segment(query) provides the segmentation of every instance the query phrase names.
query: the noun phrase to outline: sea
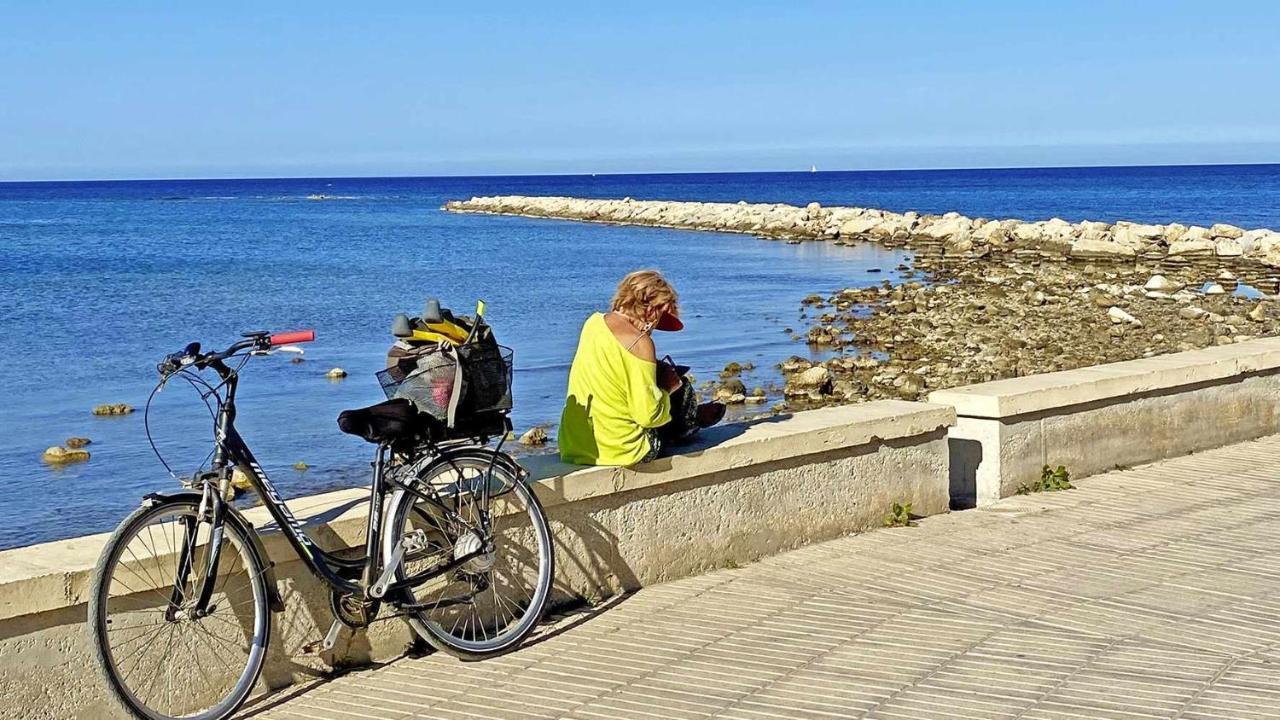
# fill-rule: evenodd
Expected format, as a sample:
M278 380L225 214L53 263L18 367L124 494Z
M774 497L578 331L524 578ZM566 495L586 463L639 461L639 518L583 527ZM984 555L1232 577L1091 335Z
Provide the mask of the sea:
M337 431L337 413L384 399L374 375L383 365L395 313L418 314L428 297L465 314L481 299L500 340L514 350L516 430L557 421L580 324L593 311L605 309L617 281L630 270L658 267L679 290L686 330L658 336L657 347L708 380L730 361L753 364L747 386L775 383L777 362L810 350L786 331L805 329L800 301L809 294L896 280L907 253L871 245L789 244L747 236L443 212L445 201L494 194L561 195L582 197L840 204L999 218L1172 222L1280 228L1280 165L912 171L383 178L340 178L0 183L0 550L110 530L148 493L168 489L207 461L212 439L211 415L199 392L177 382L154 394L157 361L191 342L221 349L249 330L315 329L300 363L287 354L253 358L241 372L238 427L285 498L368 483L372 446ZM90 461L61 468L42 463L42 451L75 435L92 439ZM128 403L138 410L122 417L95 417L90 410L104 403ZM342 381L324 377L335 366L349 373Z

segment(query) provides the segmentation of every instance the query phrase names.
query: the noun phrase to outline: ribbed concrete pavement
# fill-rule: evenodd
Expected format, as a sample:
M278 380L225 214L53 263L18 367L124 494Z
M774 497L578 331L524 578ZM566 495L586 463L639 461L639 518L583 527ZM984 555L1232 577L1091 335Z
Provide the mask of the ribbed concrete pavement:
M759 563L649 588L594 612L548 624L538 641L515 653L489 661L465 664L441 655L403 660L379 669L352 673L259 708L260 717L276 719L423 718L577 718L583 720L853 718L943 719L958 718L1215 718L1227 720L1280 717L1280 436L1082 480L1077 490L1007 499L994 507L930 518L914 528L882 530L797 550Z

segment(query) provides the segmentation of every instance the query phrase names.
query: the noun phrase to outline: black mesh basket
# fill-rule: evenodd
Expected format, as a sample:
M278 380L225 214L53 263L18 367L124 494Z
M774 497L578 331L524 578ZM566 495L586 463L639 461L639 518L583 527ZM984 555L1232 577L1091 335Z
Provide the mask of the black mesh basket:
M509 348L490 342L460 346L457 351L462 363L464 381L463 394L458 407L458 413L486 413L498 411L508 411L512 409L513 352Z
M436 349L407 358L376 374L387 399L403 398L410 400L420 411L431 415L450 427L465 431L466 435L491 435L505 430L505 415L512 407L512 350L490 342L471 344L445 350ZM456 399L456 411L450 424L449 409Z

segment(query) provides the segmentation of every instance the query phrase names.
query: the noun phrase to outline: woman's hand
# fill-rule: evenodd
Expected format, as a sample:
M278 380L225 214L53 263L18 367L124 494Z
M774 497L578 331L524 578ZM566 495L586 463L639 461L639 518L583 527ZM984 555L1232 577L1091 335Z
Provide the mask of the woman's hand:
M657 384L663 390L669 393L679 389L682 383L682 379L674 367L670 364L666 362L659 362L657 365Z

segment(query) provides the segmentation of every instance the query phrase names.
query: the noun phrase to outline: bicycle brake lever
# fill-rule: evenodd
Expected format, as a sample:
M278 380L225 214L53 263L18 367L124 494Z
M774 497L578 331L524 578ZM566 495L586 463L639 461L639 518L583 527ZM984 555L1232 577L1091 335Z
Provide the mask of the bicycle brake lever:
M257 356L268 356L280 352L295 353L300 355L304 354L304 349L290 345L276 347L262 348L252 350L250 354Z

